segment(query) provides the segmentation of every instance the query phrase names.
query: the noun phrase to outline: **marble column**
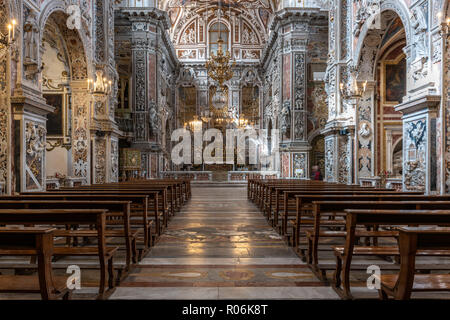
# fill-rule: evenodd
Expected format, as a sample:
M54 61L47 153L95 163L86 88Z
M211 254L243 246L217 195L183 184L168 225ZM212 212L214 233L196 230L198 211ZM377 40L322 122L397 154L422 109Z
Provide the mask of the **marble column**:
M155 21L152 15L147 11L141 9L140 14L130 13L129 19L132 24L131 34L132 42L132 60L133 84L132 88L133 96L133 113L134 127L133 148L139 149L141 153L142 174L146 177L151 177L151 169L157 165L150 155L153 143L155 139L154 134L155 129L151 124L155 124L156 110L156 52L155 48L156 40L156 32Z
M403 186L405 190L412 190L423 191L427 193L431 193L437 191L437 176L436 129L437 107L440 101L440 96L432 95L427 95L412 99L397 106L395 110L403 113L403 179Z

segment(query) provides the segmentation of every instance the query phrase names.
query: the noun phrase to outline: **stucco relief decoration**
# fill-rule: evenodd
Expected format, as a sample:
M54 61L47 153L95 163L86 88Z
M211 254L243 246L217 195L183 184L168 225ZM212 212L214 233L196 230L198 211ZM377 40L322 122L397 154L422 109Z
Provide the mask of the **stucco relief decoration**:
M7 57L4 55L0 55L0 182L7 182L8 172L8 116L9 96L7 93L8 87L8 81L9 79L7 69ZM6 32L7 18L8 17L6 5L4 0L0 0L0 27L2 32Z
M365 139L367 139L371 137L372 132L370 127L370 123L366 122L362 122L361 124L360 122L359 130L358 132L359 136Z
M333 141L334 140L328 139L325 144L325 175L326 181L334 181L334 171L333 167L334 161L334 153L333 149L334 145Z
M243 29L241 37L243 45L244 44L258 44L258 39L256 35L249 27L245 25Z
M295 153L297 154L293 154L293 173L295 178L298 178L303 179L307 178L308 173L307 170L307 166L306 162L307 158L305 154L303 153Z
M242 58L245 59L259 59L259 54L261 53L257 50L242 50Z
M106 181L106 140L102 139L98 139L96 140L95 149L95 182L99 184L105 183Z
M412 63L412 72L414 80L418 80L427 75L428 71L427 70L428 53L427 36L426 32L428 28L426 18L424 13L420 7L417 7L412 10L411 19L411 24L413 32L414 54L414 59Z
M294 135L294 139L297 140L304 140L305 138L305 129L304 112L297 112L295 113L294 126L295 131Z
M95 0L95 34L97 46L96 44L95 49L95 55L98 62L101 62L105 60L105 52L104 48L105 40L104 15L104 0Z
M357 38L360 34L362 26L368 21L370 17L379 13L380 11L380 0L354 0L354 7L356 8L356 12L354 20L353 34Z
M38 65L39 36L39 29L36 17L36 14L32 11L30 11L23 26L24 36L24 59L23 63L24 67L24 73L27 80L36 80L36 75L41 71Z
M7 178L7 160L8 146L7 133L8 135L7 128L7 124L8 118L7 111L2 107L7 105L2 103L0 109L0 181L5 182ZM0 97L3 101L6 100L6 97Z
M295 56L295 82L294 86L295 94L294 92L295 110L305 110L305 90L306 86L305 77L305 53L296 53Z
M196 32L195 25L193 22L185 31L180 38L180 44L195 44L196 42Z
M111 140L111 182L118 182L119 172L119 148L118 141L114 140Z
M136 51L135 54L135 86L136 90L135 99L135 111L145 111L146 107L146 68L145 55L146 57L145 51Z
M88 96L84 93L75 93L73 96L73 102L75 106L74 111L73 128L74 128L72 136L73 142L73 161L74 165L73 169L75 177L87 177L88 171L88 151L89 147L88 126L88 122L87 118L88 114L87 102Z
M291 116L290 103L289 101L285 101L281 110L280 119L280 132L284 135L288 135L290 131Z
M338 176L338 182L343 183L348 183L348 176L351 169L350 166L351 165L350 160L350 154L348 148L348 142L346 138L341 138L339 141L338 147L339 157L338 161L339 165Z
M26 165L26 189L40 189L43 184L43 169L45 146L46 134L46 130L44 125L32 122L33 121L25 121L25 131Z
M310 99L308 103L312 103L312 113L308 112L308 119L313 123L315 127L314 129L324 128L326 124L328 117L327 95L325 91L324 85L320 84L316 84L311 93ZM310 109L308 106L308 110Z
M378 50L378 47L381 41L381 37L377 30L371 30L364 40L363 46L361 50L361 57L359 63L359 79L371 79L373 76L373 68Z
M336 104L336 67L331 67L330 63L329 62L326 71L324 80L325 82L325 90L327 94L328 98L328 102L329 118L333 118L337 115Z
M404 135L406 138L406 159L404 163L404 184L408 190L424 190L425 186L425 180L426 170L425 166L426 162L426 143L425 138L427 129L425 120L410 121L406 126Z
M368 177L372 176L373 167L372 163L373 159L373 135L374 137L372 126L372 105L373 101L372 97L372 93L366 92L362 99L360 104L358 107L358 113L359 126L357 129L358 138L357 140L358 148L357 161L358 169L359 173L358 174L360 178Z
M157 133L161 128L161 122L158 110L156 104L153 102L151 102L149 108L149 121L151 133L153 136L157 134Z

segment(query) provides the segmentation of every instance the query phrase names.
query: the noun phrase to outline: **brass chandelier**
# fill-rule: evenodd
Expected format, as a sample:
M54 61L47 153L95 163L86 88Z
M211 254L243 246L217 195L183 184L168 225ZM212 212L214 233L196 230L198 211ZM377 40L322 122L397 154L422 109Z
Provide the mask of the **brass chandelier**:
M209 59L206 63L206 67L207 71L209 77L217 82L220 89L225 90L224 83L229 80L233 77L233 73L232 68L234 68L236 64L235 60L230 64L231 56L230 51L223 52L223 41L220 37L218 40L218 47L217 54L211 53L211 57Z

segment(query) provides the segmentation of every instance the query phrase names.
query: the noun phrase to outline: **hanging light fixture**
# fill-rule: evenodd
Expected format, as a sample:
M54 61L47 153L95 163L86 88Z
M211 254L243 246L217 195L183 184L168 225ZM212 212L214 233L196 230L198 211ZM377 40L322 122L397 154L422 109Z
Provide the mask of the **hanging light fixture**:
M223 42L221 31L221 2L219 2L219 7L218 11L219 19L218 17L219 29L219 37L217 41L218 47L216 54L215 55L212 51L209 58L206 63L206 67L207 71L209 77L217 82L220 89L224 90L224 83L229 80L233 77L233 73L232 68L235 67L236 63L235 61L231 62L231 56L230 51L223 52Z

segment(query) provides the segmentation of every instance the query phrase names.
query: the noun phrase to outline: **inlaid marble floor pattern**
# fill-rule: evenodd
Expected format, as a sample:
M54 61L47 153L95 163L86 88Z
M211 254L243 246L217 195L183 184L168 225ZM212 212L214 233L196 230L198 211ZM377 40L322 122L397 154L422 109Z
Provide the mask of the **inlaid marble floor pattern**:
M247 198L245 187L193 187L191 200L170 222L167 230L149 254L117 289L110 299L338 299L336 294L329 286L324 286L267 223L264 217Z

